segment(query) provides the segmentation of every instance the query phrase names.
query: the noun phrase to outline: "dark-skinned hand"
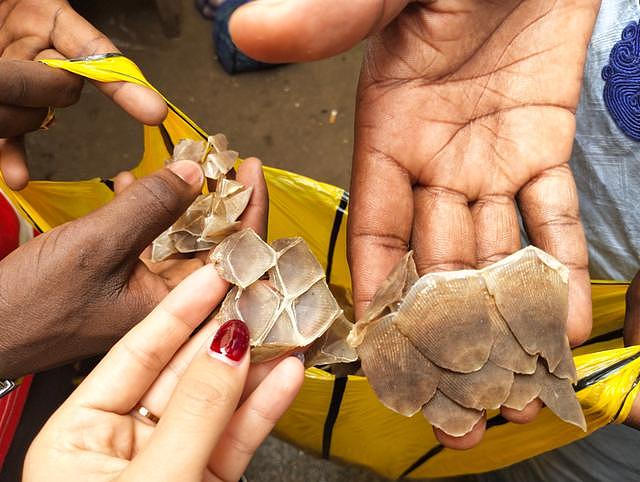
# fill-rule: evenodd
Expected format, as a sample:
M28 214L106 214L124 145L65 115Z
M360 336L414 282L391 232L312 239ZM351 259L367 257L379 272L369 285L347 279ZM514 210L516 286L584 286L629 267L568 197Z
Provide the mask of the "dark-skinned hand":
M257 0L238 9L231 20L230 29L236 46L255 59L272 62L308 61L336 55L368 37L358 90L348 240L356 315L361 315L379 286L408 249L414 249L419 273L484 267L521 248L518 211L522 216L530 241L570 267L568 336L573 346L585 340L591 330L591 304L586 243L579 215L577 191L569 165L586 51L599 6L600 0L424 0L354 0L342 3L331 0ZM482 419L468 435L456 439L436 430L438 439L449 448L469 448L481 440L485 424ZM503 409L503 414L512 421L525 422L535 417L541 404L536 400L521 412Z
M145 248L183 213L199 193L203 180L201 167L190 161L181 161L147 177L134 182L130 175L121 175L116 179L119 191L113 201L83 218L63 225L28 242L0 262L0 378L11 378L45 369L91 355L106 352L115 341L150 312L174 286L190 273L203 265L206 254L152 264L144 254ZM268 204L266 187L259 159L247 159L238 170L237 179L248 186L253 186L253 193L248 208L240 219L244 225L265 235Z
M50 107L64 107L75 103L79 98L83 83L81 78L73 74L46 66L34 60L46 58L75 58L84 56L118 51L111 41L73 10L65 0L1 0L0 5L0 170L7 184L14 189L20 189L25 186L29 178L23 139L23 134L39 129ZM112 83L96 83L99 89L138 121L148 124L159 124L166 115L166 105L160 96L151 90L131 83L116 82Z

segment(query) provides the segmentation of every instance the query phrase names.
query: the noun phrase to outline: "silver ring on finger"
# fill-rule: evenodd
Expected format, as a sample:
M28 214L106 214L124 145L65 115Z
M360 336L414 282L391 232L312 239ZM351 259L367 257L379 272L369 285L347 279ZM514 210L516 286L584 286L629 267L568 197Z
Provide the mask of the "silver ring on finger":
M159 417L153 413L145 407L139 403L136 406L132 412L132 415L142 421L148 424L155 425L159 422Z

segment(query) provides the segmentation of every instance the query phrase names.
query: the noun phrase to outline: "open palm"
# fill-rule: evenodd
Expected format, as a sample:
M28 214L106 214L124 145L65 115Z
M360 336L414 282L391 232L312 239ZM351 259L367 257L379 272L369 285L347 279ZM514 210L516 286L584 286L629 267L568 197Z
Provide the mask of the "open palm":
M419 272L483 267L520 248L518 206L532 242L554 255L572 268L572 305L568 336L577 343L590 332L590 310L586 247L579 216L577 194L568 164L575 127L574 113L578 102L585 51L595 13L593 5L569 8L560 2L538 1L522 2L474 2L471 11L455 5L462 2L414 3L370 42L361 77L356 128L357 140L352 189L353 194L351 240L356 299L365 305L383 278L410 245L415 248ZM388 265L371 270L371 258ZM381 256L371 256L373 249Z
M403 0L334 2L327 0L260 0L238 10L230 25L235 43L248 54L264 61L311 60L337 54L369 35L358 91L355 149L351 191L349 247L357 315L362 314L378 287L408 249L413 248L420 275L432 271L483 267L521 248L518 211L531 242L559 259L571 269L569 313L567 333L573 345L585 340L591 328L591 308L586 244L580 220L576 187L568 164L575 127L575 111L578 101L586 49L600 2L596 0L528 0L524 1L454 0L412 1ZM513 419L528 420L526 414L509 414ZM480 429L470 436L481 437Z

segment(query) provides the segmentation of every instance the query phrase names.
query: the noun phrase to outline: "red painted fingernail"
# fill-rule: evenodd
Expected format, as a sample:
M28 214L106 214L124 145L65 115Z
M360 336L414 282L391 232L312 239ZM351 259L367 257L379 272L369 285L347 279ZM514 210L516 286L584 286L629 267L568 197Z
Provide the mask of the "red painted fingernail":
M245 323L240 320L229 320L220 326L214 337L210 346L211 353L214 355L221 355L225 358L234 362L238 362L243 358L249 347L250 336L249 331Z

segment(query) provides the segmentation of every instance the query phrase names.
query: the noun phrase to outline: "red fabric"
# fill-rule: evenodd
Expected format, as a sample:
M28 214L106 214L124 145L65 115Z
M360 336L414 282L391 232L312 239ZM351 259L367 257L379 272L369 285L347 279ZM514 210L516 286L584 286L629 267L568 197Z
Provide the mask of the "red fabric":
M0 471L10 446L20 419L31 383L32 375L24 378L21 384L12 392L8 395L0 399ZM1 193L0 196L0 259L2 259L19 246L20 238L20 224L17 216L13 208L4 197Z
M13 208L1 193L0 196L0 260L6 256L12 251L17 248L19 244L20 224L17 216Z
M21 415L27 398L33 375L30 375L23 378L19 386L8 395L0 399L0 472L3 465L20 420Z

